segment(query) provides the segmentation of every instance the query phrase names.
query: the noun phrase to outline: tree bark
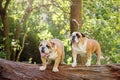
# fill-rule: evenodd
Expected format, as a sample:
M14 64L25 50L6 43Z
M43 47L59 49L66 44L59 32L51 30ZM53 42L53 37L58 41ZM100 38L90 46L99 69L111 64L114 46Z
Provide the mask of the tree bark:
M59 68L59 72L56 73L52 72L53 65L52 67L52 65L48 65L46 70L44 71L39 71L39 66L41 65L36 64L32 64L17 62L9 61L2 59L0 59L0 80L29 80L119 80L120 78L120 64L111 64L107 65L95 66L96 65L88 67L79 65L75 68L73 68L69 65L60 65Z
M75 31L80 31L80 30L82 26L82 0L71 0L71 4L70 17L70 29L71 33ZM81 57L79 54L77 57L77 62L84 65L85 64L87 60L86 57Z
M34 7L32 6L34 1L36 0L28 0L29 3L27 9L26 7L25 13L18 26L15 32L14 39L17 40L19 39L20 33L23 27L27 21L27 20L29 17L32 11L36 9L36 10L39 9L41 8L39 7L48 7L53 4L38 4L38 6Z
M27 21L27 20L32 12L32 11L36 9L40 9L40 7L48 7L52 4L39 4L38 6L34 7L32 6L34 1L36 0L28 0L29 3L27 9L26 7L25 13L18 26L15 32L14 38L15 40L19 40L19 37L21 32ZM25 41L25 38L23 38L22 47L20 51L18 53L16 61L19 61L19 59L23 50ZM24 36L23 37L27 35L27 31L26 29ZM16 54L16 53L15 52L15 54Z
M71 0L70 14L70 29L71 33L75 31L80 31L80 30L82 26L82 0Z
M29 2L28 6L25 11L25 13L18 26L15 32L14 39L17 40L19 39L20 33L23 27L27 21L27 20L29 17L33 9L32 5L34 1L35 0L28 0Z
M3 4L3 0L1 0L0 3L0 14L3 26L3 30L4 44L4 50L8 56L7 59L10 59L10 53L11 55L10 50L10 41L9 37L10 27L8 19L7 10L8 6L10 2L10 0L6 0L4 7L2 4Z
M25 13L18 26L16 29L14 37L15 41L19 40L19 38L21 31L25 25L25 24L27 21L27 20L29 17L33 9L32 5L34 1L35 0L28 0L29 3L27 9L26 7ZM11 55L14 56L14 62L15 60L18 61L23 50L25 41L24 39L26 38L23 38L22 47L20 51L18 53L17 58L15 57L17 56ZM24 35L26 36L27 32L26 34L27 31L26 30ZM16 51L12 52L16 55Z

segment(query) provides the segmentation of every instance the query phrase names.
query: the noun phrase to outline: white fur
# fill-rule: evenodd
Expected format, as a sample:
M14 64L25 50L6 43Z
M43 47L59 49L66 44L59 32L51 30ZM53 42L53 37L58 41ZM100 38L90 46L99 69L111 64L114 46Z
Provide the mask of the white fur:
M58 56L57 53L58 52L53 52L49 54L49 59L53 59L53 60Z
M73 62L72 65L72 67L76 67L77 63L75 62Z
M77 37L78 36L75 36L75 42L77 42L78 44L79 40Z
M75 67L77 64L77 59L76 61L77 55L78 54L74 54L73 60L72 67Z
M73 44L72 47L74 51L76 54L80 54L82 56L86 57L86 51L87 53L86 49L87 43L87 39L84 44L79 43L78 46L77 46Z
M101 57L99 58L103 60L105 58L103 56L99 56Z
M91 66L91 59L88 59L85 65L87 66Z
M87 43L87 39L84 44L79 43L78 46L77 46L73 44L72 47L74 51L73 61L72 66L73 67L75 67L77 64L77 59L76 61L77 57L77 54L79 54L84 57L87 57L86 51L87 53L86 49Z
M40 53L43 53L41 51L43 46L44 48L45 46L45 53L49 53L51 51L46 47L47 43L42 43L42 46L40 47L39 48Z
M79 40L76 35L76 32L73 32L71 38L72 41L72 37L75 36L75 41L76 43L80 41Z
M54 72L58 72L59 71L58 68L53 68L52 72L53 71Z
M39 69L40 70L42 71L46 69L46 67L44 66L40 66Z

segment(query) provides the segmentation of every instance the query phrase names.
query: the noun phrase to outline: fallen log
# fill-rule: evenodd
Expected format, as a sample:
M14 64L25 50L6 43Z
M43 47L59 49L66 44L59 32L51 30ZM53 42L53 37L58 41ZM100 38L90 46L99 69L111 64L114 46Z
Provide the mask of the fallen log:
M78 67L72 68L71 65L60 65L59 68L60 71L56 73L52 72L52 67L53 67L52 65L48 65L46 70L44 71L40 71L39 68L40 65L38 64L31 64L19 62L15 62L2 59L0 59L0 80L120 80L120 64L113 64L97 66L94 65L89 67L84 66L80 65L76 66Z

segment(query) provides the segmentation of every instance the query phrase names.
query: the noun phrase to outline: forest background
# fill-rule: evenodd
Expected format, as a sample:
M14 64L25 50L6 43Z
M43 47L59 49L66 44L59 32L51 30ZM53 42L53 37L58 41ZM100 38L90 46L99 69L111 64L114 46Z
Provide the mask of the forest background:
M63 41L65 48L65 54L66 52L65 60L66 64L70 64L72 60L71 54L70 37L70 7L72 3L70 0L0 0L0 16L1 14L0 23L0 57L5 59L17 61L26 61L32 63L41 63L40 56L40 54L38 48L39 43L43 40L57 38ZM120 63L120 1L118 0L83 0L82 3L82 27L80 31L84 33L88 38L92 38L98 40L101 46L103 55L105 58L105 60L101 62L103 63L101 64ZM93 58L96 59L96 55L93 55ZM94 63L95 60L91 62ZM7 26L9 27L4 27Z

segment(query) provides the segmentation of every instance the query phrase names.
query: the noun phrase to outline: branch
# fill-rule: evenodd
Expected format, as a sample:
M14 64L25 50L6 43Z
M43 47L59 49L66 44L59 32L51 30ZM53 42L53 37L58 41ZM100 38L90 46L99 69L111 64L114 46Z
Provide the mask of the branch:
M22 51L23 51L26 38L27 34L27 31L26 31L23 37L22 46L22 47L18 54L16 61L19 61Z
M0 11L2 8L2 4L3 0L0 0Z
M33 8L32 5L34 0L29 0L29 4L25 11L25 13L20 23L22 23L22 27L24 24L24 22L25 24L27 20L33 9L31 8Z
M11 0L6 0L5 6L4 8L6 11Z
M59 68L59 72L56 73L52 72L53 65L48 65L46 70L44 71L40 71L39 68L40 65L36 64L32 64L17 62L9 61L2 59L0 59L0 80L4 78L6 80L6 79L9 80L119 80L120 78L120 64L110 64L110 67L109 65L93 66L88 67L79 65L77 67L73 68L72 69L71 65L60 65ZM114 70L114 68L116 69L118 70ZM115 66L117 67L112 67Z
M47 8L48 6L48 8L53 4L39 4L39 5L33 8L33 10L38 9L40 9L40 7L44 7Z
M32 7L33 9L32 5L34 0L29 0L29 4L25 11L25 13L18 26L15 32L14 38L16 41L19 37L19 35L22 29L22 25L23 27L26 22L32 11Z
M79 23L76 19L72 19L72 21L77 25L78 31L81 25L80 23L79 25Z

